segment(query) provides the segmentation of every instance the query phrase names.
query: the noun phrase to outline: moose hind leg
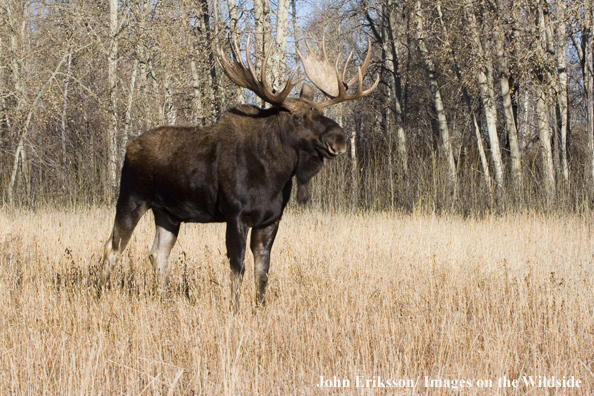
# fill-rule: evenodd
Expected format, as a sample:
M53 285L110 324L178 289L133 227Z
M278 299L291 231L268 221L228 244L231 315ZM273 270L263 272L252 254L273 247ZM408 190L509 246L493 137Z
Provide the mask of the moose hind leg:
M256 291L256 306L264 306L264 296L268 280L268 274L270 263L270 257L271 249L277 233L280 221L278 221L264 228L258 229L253 227L251 237L250 246L254 259L254 272Z
M248 226L239 221L231 221L227 223L226 234L226 239L227 255L230 261L231 295L231 310L235 313L239 310L240 290L245 270L245 263L244 263Z
M103 286L109 281L110 274L112 270L128 243L135 227L140 219L147 209L145 203L134 203L129 200L125 205L122 199L120 199L117 206L115 219L112 233L105 245L104 250L103 264L100 279L100 285Z
M180 227L180 222L171 220L167 214L161 211L153 209L155 219L156 231L154 242L149 255L150 260L158 282L161 287L166 288L169 282L168 271L168 260L170 253L176 242Z

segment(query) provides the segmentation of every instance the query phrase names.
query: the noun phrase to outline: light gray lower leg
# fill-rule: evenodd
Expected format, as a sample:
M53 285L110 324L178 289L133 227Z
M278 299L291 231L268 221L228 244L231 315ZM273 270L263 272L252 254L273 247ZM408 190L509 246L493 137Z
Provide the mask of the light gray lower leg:
M164 228L157 226L155 240L149 256L153 269L158 280L161 285L166 286L169 280L168 273L168 260L170 253L176 242L177 236Z
M155 238L149 257L158 282L162 287L166 287L169 281L168 270L168 260L170 253L176 242L179 229L179 223L175 223L168 218L165 214L159 212L155 212L156 233Z

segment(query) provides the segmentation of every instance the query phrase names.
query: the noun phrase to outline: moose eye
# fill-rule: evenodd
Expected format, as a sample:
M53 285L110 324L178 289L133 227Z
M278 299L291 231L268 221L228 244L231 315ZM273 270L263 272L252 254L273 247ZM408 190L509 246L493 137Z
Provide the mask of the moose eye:
M302 126L304 123L304 118L302 114L296 114L294 117L294 121L296 125Z

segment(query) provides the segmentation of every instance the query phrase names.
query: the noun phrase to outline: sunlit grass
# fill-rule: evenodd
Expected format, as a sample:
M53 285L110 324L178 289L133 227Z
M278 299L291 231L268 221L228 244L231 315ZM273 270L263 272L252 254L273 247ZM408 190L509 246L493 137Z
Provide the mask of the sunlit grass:
M185 224L171 256L171 291L165 295L157 293L147 256L155 233L150 214L142 220L112 277L111 288L97 298L96 273L112 222L113 210L95 209L83 211L0 212L0 394L71 395L206 394L461 394L450 387L424 389L424 377L445 380L471 380L475 384L463 394L546 394L546 389L520 384L506 389L497 385L498 378L516 379L525 376L551 376L581 379L582 388L558 388L558 394L591 394L594 390L594 341L593 244L590 217L519 215L470 220L453 217L411 216L388 214L330 214L315 212L288 213L284 218L274 247L266 308L255 309L252 258L248 252L240 313L234 316L229 313L229 270L224 247L224 225ZM356 379L410 379L419 382L416 388L356 388ZM318 388L320 376L350 381L349 388ZM493 388L478 388L477 380L493 380Z

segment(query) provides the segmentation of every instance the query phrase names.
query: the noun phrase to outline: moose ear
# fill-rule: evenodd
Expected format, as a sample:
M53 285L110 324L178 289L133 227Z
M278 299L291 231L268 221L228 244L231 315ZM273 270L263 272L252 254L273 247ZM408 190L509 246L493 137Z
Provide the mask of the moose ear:
M313 101L314 97L314 93L313 89L310 85L306 84L303 84L302 87L300 94L300 99L306 99L310 101Z

